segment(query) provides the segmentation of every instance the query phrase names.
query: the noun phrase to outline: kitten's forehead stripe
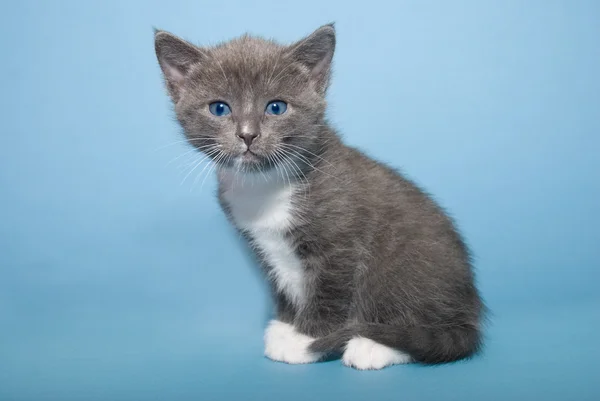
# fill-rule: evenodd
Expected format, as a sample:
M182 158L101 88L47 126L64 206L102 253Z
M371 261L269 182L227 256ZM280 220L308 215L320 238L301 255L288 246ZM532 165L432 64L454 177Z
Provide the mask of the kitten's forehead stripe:
M252 113L253 109L253 105L251 101L246 101L244 105L243 106L243 111L245 115Z

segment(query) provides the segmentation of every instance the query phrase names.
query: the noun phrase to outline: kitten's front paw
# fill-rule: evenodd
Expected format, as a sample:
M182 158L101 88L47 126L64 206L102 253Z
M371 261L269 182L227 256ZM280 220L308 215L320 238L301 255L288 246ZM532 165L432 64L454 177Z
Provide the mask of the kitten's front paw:
M297 332L292 325L276 320L272 320L269 324L265 332L264 338L265 344L265 356L272 360L293 364L302 364L316 362L323 356L318 353L312 353L308 351L308 347L315 339L308 336Z
M370 339L362 337L354 337L349 341L343 354L342 361L344 365L361 370L377 370L395 364L403 364L411 362L411 357L404 353L378 343Z

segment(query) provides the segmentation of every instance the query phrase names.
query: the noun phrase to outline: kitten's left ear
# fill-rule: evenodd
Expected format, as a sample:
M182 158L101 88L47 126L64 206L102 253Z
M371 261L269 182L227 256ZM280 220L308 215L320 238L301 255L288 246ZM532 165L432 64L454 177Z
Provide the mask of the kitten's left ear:
M184 40L164 31L155 30L155 50L159 63L164 75L168 91L175 103L179 100L185 78L192 66L201 62L204 58L204 54L199 48Z
M323 96L328 86L332 60L335 48L335 32L334 23L322 26L309 36L290 46L289 50L291 57L308 68L316 85L316 89Z

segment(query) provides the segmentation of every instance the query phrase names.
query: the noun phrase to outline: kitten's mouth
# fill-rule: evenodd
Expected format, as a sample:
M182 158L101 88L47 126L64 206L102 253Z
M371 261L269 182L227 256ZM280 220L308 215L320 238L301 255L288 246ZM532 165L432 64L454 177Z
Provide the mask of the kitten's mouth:
M248 149L243 153L240 157L243 162L257 162L261 160L261 157L257 154Z
M250 150L246 150L246 151L238 153L231 161L229 166L234 166L244 171L249 172L256 172L263 171L270 168L270 163L268 158L258 153L256 153Z
M264 158L258 154L250 150L246 150L237 157L238 162L242 165L251 166L256 167L262 164Z

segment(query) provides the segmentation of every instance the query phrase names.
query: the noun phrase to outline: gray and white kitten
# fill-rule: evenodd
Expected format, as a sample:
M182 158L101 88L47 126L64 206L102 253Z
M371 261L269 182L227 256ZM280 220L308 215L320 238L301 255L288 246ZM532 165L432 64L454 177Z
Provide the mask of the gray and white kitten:
M411 362L442 363L470 356L481 348L481 321L484 308L475 285L468 250L447 214L425 193L393 169L344 144L326 121L326 96L335 44L334 25L325 25L295 44L284 46L268 40L245 36L214 47L200 48L164 31L155 31L155 49L177 117L190 143L213 160L218 167L219 201L229 220L245 237L263 265L276 303L276 320L271 321L265 332L265 355L271 359L293 364L315 362L327 356L342 353L343 364L359 369L379 369L389 365Z

